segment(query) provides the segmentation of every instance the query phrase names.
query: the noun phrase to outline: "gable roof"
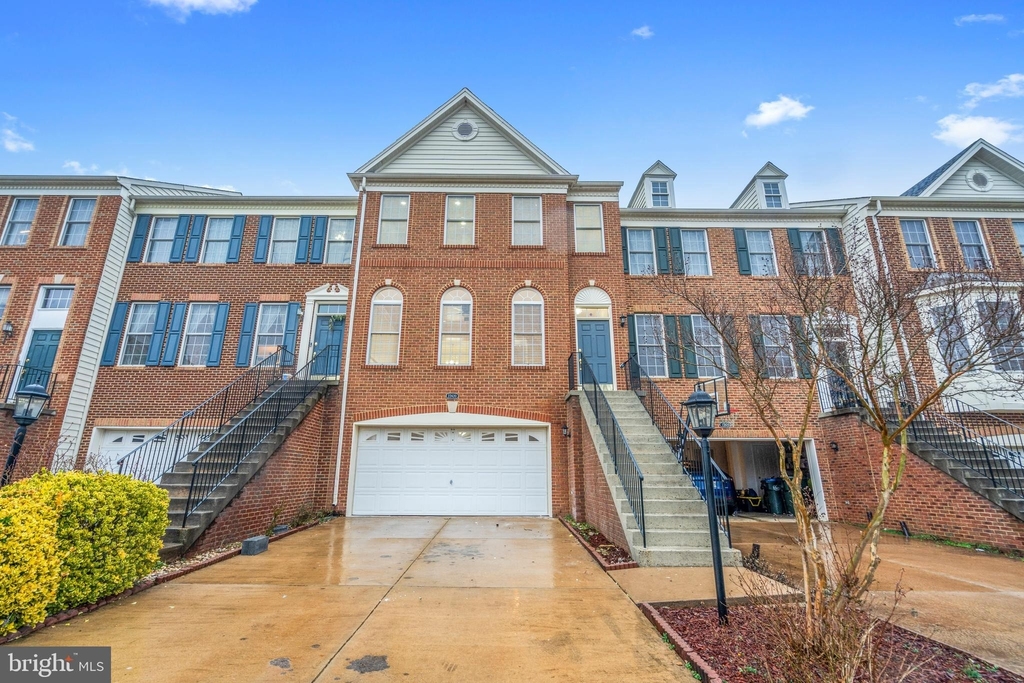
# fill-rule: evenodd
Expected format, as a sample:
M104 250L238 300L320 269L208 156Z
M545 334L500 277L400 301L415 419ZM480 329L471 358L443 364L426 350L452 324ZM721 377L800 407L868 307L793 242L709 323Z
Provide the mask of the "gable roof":
M730 208L739 208L753 187L757 179L767 177L785 179L789 176L772 162L768 161L761 168L750 180L731 205Z
M678 175L661 161L658 160L642 173L629 202L629 206L636 208L644 205L645 192L644 181L648 176L666 176L674 179Z
M488 133L493 132L491 139L493 144L501 144L507 152L511 151L522 156L522 162L531 167L528 173L534 175L570 176L571 174L508 123L467 88L463 89L376 156L348 175L355 186L361 176L388 172L388 168L454 116L472 115L488 126ZM460 142L448 134L450 141L462 145L471 145L475 140ZM442 174L446 171L443 166L432 173ZM454 171L461 176L466 174L464 168ZM444 160L443 152L438 152L438 160ZM402 172L402 165L390 172ZM485 171L494 174L493 169ZM457 149L474 149L469 147ZM404 165L407 173L408 165Z
M969 161L975 157L995 168L1024 187L1024 164L997 147L980 138L899 196L929 197Z

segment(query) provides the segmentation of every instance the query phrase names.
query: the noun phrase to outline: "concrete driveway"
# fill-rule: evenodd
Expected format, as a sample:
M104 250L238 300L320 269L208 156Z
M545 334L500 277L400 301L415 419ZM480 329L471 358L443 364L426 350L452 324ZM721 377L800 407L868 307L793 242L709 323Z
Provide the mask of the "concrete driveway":
M233 558L16 642L20 645L111 645L113 681L178 682L213 681L428 681L693 681L678 659L621 589L606 575L557 520L534 518L341 518L274 543L262 556Z

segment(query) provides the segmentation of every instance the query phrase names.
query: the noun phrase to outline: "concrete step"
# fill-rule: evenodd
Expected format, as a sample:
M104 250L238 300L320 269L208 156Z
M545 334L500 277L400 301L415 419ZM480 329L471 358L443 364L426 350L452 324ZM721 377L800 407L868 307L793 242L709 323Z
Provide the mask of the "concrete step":
M170 562L179 558L184 551L184 546L180 543L167 543L165 542L159 552L160 560L166 563Z
M654 514L670 514L697 515L706 514L706 506L703 500L688 500L672 499L662 500L650 498L648 491L644 491L644 511L647 516ZM625 513L633 511L627 500L619 501L619 511Z
M646 527L648 531L657 530L691 531L695 529L706 528L707 522L706 511L702 512L699 510L694 514L664 513L655 513L645 512Z
M638 548L638 563L642 566L681 567L711 567L713 557L710 548L674 547L660 547L658 548ZM724 566L739 566L742 558L738 550L722 548L722 558Z
M703 501L700 496L699 492L687 481L685 485L675 486L656 486L650 485L651 479L645 478L644 495L645 501L662 500L700 501L703 506Z

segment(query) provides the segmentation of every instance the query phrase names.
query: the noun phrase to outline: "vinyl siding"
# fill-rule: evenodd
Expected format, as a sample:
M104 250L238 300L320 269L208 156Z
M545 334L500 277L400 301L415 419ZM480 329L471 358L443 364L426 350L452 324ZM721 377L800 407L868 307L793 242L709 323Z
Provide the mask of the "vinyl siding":
M760 208L760 204L758 194L758 183L754 183L733 205L731 208L740 209L756 209Z
M931 196L936 198L943 197L999 199L1024 199L1024 187L983 162L973 159L967 163L933 192ZM979 170L983 171L991 181L992 189L987 192L979 192L970 187L965 179L969 174Z

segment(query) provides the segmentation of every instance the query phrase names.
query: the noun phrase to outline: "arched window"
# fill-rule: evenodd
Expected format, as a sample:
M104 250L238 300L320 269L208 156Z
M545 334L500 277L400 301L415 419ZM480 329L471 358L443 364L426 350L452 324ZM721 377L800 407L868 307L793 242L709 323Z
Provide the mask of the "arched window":
M403 299L401 292L392 286L377 291L372 298L367 356L367 365L398 365Z
M544 315L542 295L536 289L526 288L515 292L512 299L512 364L518 366L544 366Z
M439 365L463 366L471 364L472 296L466 289L459 287L446 290L441 299L439 355Z

